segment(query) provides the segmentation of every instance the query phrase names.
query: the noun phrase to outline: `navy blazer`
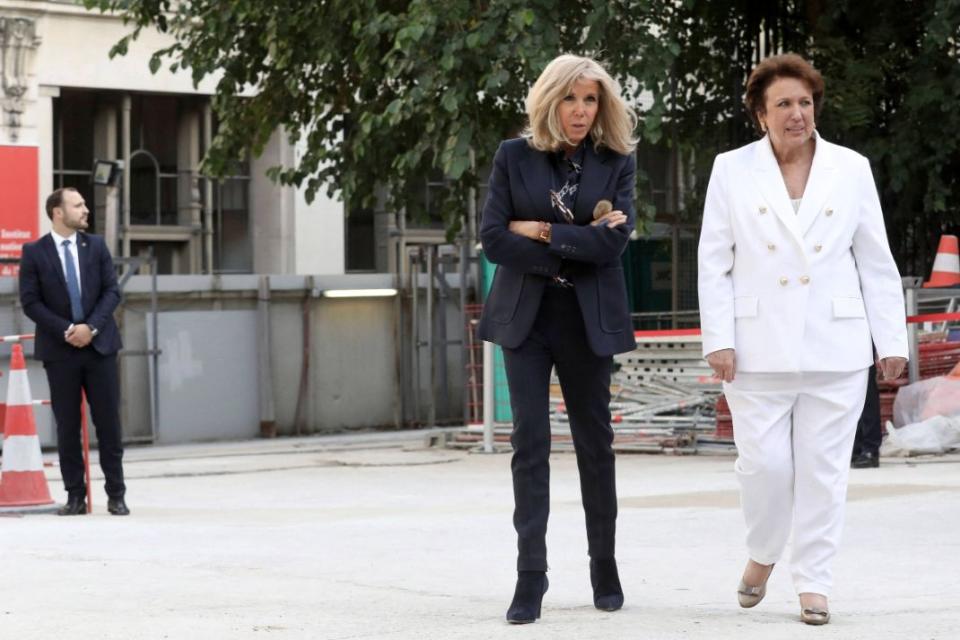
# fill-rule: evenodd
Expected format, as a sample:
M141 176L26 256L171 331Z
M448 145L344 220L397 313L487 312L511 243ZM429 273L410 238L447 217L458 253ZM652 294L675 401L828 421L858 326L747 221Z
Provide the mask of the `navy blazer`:
M554 186L550 154L532 148L523 137L502 142L496 154L480 226L480 237L486 257L498 266L478 329L480 338L510 348L518 347L528 335L535 319L547 281L560 272L561 262L574 285L591 349L597 355L604 356L633 350L636 345L628 305L625 278L620 259L635 225L634 190L636 163L634 155L623 156L607 149L597 152L588 139L574 214L575 224L559 223L551 205L549 193ZM511 220L534 220L552 222L550 245L512 233L508 228ZM590 226L595 205L601 199L611 200L614 209L627 214L627 223L611 229L605 226Z
M44 361L54 361L67 359L76 352L76 348L65 341L64 334L72 322L70 305L64 272L53 237L48 233L36 241L23 245L19 275L20 300L26 315L36 323L35 357ZM121 299L112 258L101 236L77 232L78 259L80 270L81 302L85 318L84 322L100 331L92 342L93 348L103 355L115 354L122 346L120 336L113 314Z

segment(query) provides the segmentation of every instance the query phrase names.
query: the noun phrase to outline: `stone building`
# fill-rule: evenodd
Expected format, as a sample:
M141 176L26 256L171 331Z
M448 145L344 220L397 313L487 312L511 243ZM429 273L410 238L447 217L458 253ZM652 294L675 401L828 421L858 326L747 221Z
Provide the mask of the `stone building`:
M76 186L91 204L91 231L105 235L116 256L137 256L151 248L158 259L158 272L165 274L244 273L299 274L338 274L346 271L343 204L321 194L309 205L300 190L277 186L263 174L268 167L293 161L297 151L278 131L261 156L240 164L234 176L218 182L203 179L197 168L217 125L209 103L217 79L209 78L195 88L188 73L171 74L165 67L152 75L147 67L151 53L169 43L164 35L146 29L124 57L109 58L109 48L130 31L119 18L90 11L70 0L0 0L0 55L2 78L0 101L0 194L4 203L0 225L0 256L17 257L21 242L40 236L50 228L41 204L49 191L62 186ZM121 162L123 168L115 188L93 184L94 160Z

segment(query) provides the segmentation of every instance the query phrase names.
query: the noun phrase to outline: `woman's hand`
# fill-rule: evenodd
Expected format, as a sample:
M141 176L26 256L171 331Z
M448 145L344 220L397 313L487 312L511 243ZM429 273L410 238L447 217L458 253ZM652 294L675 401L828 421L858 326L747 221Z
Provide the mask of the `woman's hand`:
M716 377L726 382L733 382L736 368L735 361L735 349L723 349L711 353L706 356L706 360L714 372Z
M511 232L533 240L540 240L541 221L524 221L514 220L509 222L508 228ZM591 222L591 226L605 225L609 228L613 228L627 222L627 216L622 211L616 210L610 212Z
M627 217L621 210L613 210L603 215L590 223L592 226L605 225L610 229L627 222Z
M522 221L514 220L509 222L508 229L513 233L535 240L539 240L540 222L536 221Z
M892 380L900 377L906 365L907 361L905 358L899 357L887 357L879 361L878 367L882 373L883 379L886 380Z

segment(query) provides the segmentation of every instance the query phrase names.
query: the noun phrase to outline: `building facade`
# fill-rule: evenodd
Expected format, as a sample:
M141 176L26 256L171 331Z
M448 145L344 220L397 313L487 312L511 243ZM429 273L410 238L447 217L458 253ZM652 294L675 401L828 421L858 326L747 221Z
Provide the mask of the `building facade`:
M207 78L195 88L188 72L172 73L164 66L154 75L147 66L152 52L171 43L165 35L145 29L126 55L110 59L110 48L130 31L118 17L89 11L70 0L0 0L0 55L2 78L0 101L0 191L5 206L0 221L0 256L18 258L20 245L49 231L49 222L43 210L43 199L56 187L73 186L83 194L91 209L91 231L105 236L116 256L135 257L153 250L160 274L251 273L294 274L342 274L346 269L343 203L320 194L308 205L301 190L274 184L264 173L271 166L293 163L298 151L279 130L261 155L238 164L235 174L218 182L203 178L198 167L218 124L209 104L217 78ZM116 161L123 167L114 186L93 184L94 161ZM16 267L0 265L9 276Z

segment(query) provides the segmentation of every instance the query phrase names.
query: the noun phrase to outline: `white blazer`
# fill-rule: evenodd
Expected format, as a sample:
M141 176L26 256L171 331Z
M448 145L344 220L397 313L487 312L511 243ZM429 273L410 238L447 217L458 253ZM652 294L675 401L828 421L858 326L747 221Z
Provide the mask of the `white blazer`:
M707 191L698 255L698 285L704 355L725 348L735 349L737 370L754 372L853 371L872 365L871 335L879 357L908 357L904 300L900 276L889 248L881 208L868 160L852 150L828 142L816 134L816 151L799 211L795 213L768 137L716 157Z

